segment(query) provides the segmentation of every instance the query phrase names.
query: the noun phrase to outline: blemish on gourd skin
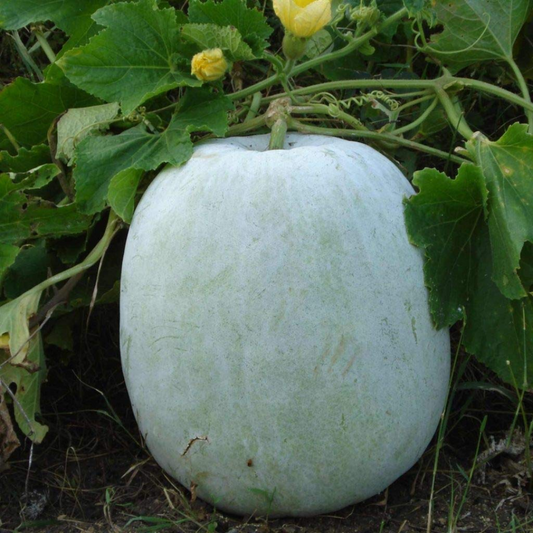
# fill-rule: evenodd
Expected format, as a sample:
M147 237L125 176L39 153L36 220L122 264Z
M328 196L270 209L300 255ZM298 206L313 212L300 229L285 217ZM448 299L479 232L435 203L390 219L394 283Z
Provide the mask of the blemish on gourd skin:
M411 327L415 341L416 344L418 344L418 340L416 330L416 321L415 317L412 317L411 320Z
M181 454L182 457L186 455L194 444L197 442L204 442L209 443L209 441L208 436L202 436L198 437L193 437L188 443L186 447L182 453Z
M345 350L346 344L346 340L344 335L341 335L340 341L335 350L333 356L331 360L330 365L328 372L332 371L333 367L338 360L341 355Z
M353 355L348 363L342 373L343 378L344 377L347 375L354 363L356 358L356 355Z

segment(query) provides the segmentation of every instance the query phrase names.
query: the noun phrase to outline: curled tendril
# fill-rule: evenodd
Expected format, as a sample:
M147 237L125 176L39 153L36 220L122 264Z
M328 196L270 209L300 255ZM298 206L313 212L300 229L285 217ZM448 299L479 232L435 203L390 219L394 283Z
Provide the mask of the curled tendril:
M387 105L392 112L399 107L399 102L389 95L380 90L376 90L368 93L342 100L337 99L335 96L327 92L317 93L313 98L309 100L309 103L320 103L327 104L331 116L335 118L343 109L348 110L353 106L361 107L369 103L372 105L379 101Z

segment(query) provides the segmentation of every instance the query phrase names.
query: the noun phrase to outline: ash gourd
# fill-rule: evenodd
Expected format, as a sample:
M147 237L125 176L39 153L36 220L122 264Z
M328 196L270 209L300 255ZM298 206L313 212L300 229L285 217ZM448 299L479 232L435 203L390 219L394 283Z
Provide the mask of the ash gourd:
M145 193L137 209L128 238L123 267L121 305L121 345L124 374L137 420L148 447L159 464L187 488L194 484L197 495L224 511L245 515L303 516L334 511L379 493L417 461L432 438L444 405L449 375L449 331L436 331L431 323L421 252L409 244L403 217L403 199L414 191L396 166L370 146L329 137L288 134L284 150L267 150L269 136L221 139L199 144L187 165L163 170Z

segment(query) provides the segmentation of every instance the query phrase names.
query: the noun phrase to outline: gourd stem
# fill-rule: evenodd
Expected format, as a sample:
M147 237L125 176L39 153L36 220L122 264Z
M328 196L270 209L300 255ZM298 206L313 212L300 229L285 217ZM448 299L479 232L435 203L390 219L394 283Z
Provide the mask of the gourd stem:
M506 60L511 67L515 76L517 82L519 86L525 100L531 103L531 98L528 86L522 73L520 69L512 57ZM525 110L528 119L529 127L529 133L533 133L533 111L529 110Z
M298 96L336 90L351 89L431 89L435 91L437 86L446 87L453 84L478 90L485 93L497 96L514 104L520 106L529 111L533 111L533 103L528 101L519 95L486 82L465 78L443 76L432 80L404 79L374 79L346 80L327 82L293 90L292 94ZM265 98L262 102L267 103L272 100L287 95L283 94L277 94Z
M398 129L394 130L394 135L399 135L412 130L416 128L424 122L429 116L438 104L438 98L434 98L434 100L418 118L412 122Z
M252 104L251 102L250 108L243 122L247 122L256 117L258 111L261 103L262 97L262 93L259 91L253 95Z
M35 29L33 32L43 51L46 55L50 62L50 63L54 63L56 60L56 56L43 33L39 30Z
M290 109L291 113L300 114L325 114L330 116L333 118L337 118L342 120L356 130L364 130L368 131L364 125L354 117L338 108L337 107L333 113L330 106L322 104L312 104L304 106L292 106Z
M274 123L271 128L271 133L269 145L269 150L278 150L283 149L286 135L288 127L287 122L285 118L279 117Z
M474 133L468 125L463 113L458 111L447 92L442 87L438 87L436 91L438 98L448 117L451 126L457 130L457 132L467 140L471 139L473 137Z
M48 278L19 297L22 298L32 293L42 291L54 285L86 271L98 261L106 251L114 236L120 228L121 224L120 220L113 210L110 210L108 221L104 234L102 238L82 262L66 270Z

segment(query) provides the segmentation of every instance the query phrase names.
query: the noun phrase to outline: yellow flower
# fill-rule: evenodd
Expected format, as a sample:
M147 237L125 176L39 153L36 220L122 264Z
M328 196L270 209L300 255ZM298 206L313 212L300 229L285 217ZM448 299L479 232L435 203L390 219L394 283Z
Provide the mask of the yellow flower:
M329 23L332 17L331 8L331 0L273 0L274 11L281 21L285 28L295 36L303 38L309 38Z
M191 66L191 74L195 75L199 80L208 82L218 80L225 74L228 64L221 49L217 48L213 49L207 49L193 56Z

